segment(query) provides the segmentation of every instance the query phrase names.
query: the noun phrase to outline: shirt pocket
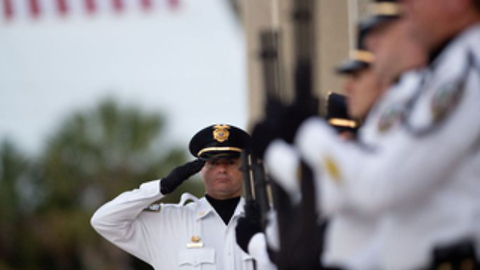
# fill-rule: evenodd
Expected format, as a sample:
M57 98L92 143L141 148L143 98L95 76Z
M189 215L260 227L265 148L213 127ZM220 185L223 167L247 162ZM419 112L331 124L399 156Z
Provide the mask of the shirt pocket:
M178 257L179 269L184 270L195 270L199 269L204 270L216 270L215 263L215 250L207 248L201 248L199 249L193 249L181 250Z
M255 270L255 262L252 256L251 256L246 253L242 252L242 260L243 268L241 269L248 270Z

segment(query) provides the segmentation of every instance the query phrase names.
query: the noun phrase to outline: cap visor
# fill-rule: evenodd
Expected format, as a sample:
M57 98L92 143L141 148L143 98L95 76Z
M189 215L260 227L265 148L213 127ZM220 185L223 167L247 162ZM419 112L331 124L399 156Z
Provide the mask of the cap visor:
M240 152L234 151L213 151L209 152L206 152L202 154L199 158L207 161L214 160L222 159L226 159L239 158L241 154Z
M354 60L350 60L340 66L336 69L336 72L340 74L351 74L357 71L368 67L370 65L367 63L362 61Z

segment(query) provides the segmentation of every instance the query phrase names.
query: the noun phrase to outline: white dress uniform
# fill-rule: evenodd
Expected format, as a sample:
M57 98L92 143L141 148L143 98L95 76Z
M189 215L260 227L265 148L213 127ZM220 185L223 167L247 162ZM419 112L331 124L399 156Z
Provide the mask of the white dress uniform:
M367 125L377 131L369 135L376 138L376 145L372 151L366 151L347 143L341 142L334 136L326 123L320 120L308 120L301 128L296 139L296 144L303 157L326 176L318 179L331 179L320 182L320 188L334 192L343 197L349 206L354 206L356 211L381 218L381 248L377 249L380 269L397 270L421 269L429 265L432 250L437 246L451 244L467 238L475 240L478 252L480 245L480 169L480 83L480 25L466 30L451 42L431 66L422 71L422 81L400 90L409 97L407 102L399 105L404 107L404 112L400 114L398 125L388 121L388 115L379 117L377 123L371 122Z
M241 198L228 225L227 226L205 198L198 199L194 196L187 193L183 194L180 204L161 204L159 212L144 210L165 196L160 192L160 180L143 183L140 188L123 193L97 210L91 220L92 225L98 233L117 246L151 265L156 269L169 269L236 270L254 270L254 263L252 257L247 254L236 244L235 231L238 217L242 214L244 207L244 200ZM183 204L190 199L194 202L185 205Z

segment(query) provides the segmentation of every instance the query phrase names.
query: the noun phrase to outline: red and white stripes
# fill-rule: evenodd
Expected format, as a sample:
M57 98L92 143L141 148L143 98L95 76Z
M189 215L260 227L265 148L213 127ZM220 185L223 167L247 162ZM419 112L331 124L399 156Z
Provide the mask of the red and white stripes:
M2 7L3 11L3 15L5 19L10 20L13 16L13 9L12 0L3 0L3 4Z
M59 16L66 17L73 13L84 13L89 15L104 12L107 8L109 12L118 13L126 12L133 8L143 10L141 11L149 12L155 9L160 9L177 10L180 5L180 0L0 0L0 18L6 21L14 20L21 15L33 18L39 18L45 15L50 8L54 7L54 13Z

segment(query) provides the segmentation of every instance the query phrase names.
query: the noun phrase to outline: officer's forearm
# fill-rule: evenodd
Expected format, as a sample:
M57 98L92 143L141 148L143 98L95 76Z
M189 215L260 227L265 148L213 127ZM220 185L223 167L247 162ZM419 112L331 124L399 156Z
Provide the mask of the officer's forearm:
M164 196L159 192L159 181L157 180L142 184L139 189L125 192L116 197L112 201L108 202L102 206L96 211L91 219L91 224L95 230L107 239L125 237L128 228L141 212L152 203L160 199Z

